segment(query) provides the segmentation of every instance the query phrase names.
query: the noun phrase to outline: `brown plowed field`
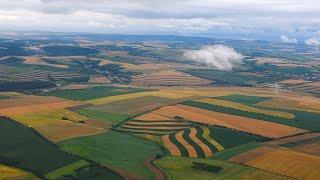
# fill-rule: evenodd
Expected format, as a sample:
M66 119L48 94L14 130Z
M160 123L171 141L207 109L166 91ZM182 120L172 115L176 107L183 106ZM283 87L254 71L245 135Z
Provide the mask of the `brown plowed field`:
M151 113L144 114L135 118L137 120L152 121L168 120L172 120L172 118L169 118L169 117L154 113L151 112Z
M181 156L181 153L178 147L173 143L171 141L169 138L169 135L165 135L161 137L162 141L163 142L165 147L169 150L171 155L176 156Z
M51 141L56 142L68 139L77 137L93 135L103 133L105 133L107 130L103 128L99 128L91 125L61 120L51 125L47 125L35 127L36 130L44 136Z
M189 155L189 157L197 157L197 153L193 146L190 145L183 137L183 131L178 133L175 136L177 141L181 143L187 150Z
M202 150L204 153L206 157L212 156L213 154L210 148L199 139L198 138L196 135L197 134L197 130L195 128L191 128L190 131L189 137L198 145L199 145Z

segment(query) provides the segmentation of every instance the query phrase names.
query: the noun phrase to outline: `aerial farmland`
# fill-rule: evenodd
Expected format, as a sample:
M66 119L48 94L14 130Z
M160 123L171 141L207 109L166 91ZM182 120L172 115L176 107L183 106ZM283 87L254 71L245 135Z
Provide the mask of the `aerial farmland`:
M270 179L288 180L293 179L317 179L320 175L320 103L317 79L311 80L308 76L320 77L317 62L311 58L304 63L290 58L263 57L250 54L260 42L244 41L248 49L239 51L248 55L239 66L235 66L233 70L222 70L196 62L184 60L184 52L209 43L216 44L222 42L209 38L197 44L189 43L189 37L179 37L180 41L168 40L162 36L138 38L131 36L58 35L61 40L71 45L61 45L60 41L48 35L48 41L42 41L38 34L32 37L34 45L42 51L20 53L14 52L0 52L0 179L155 179L159 180L172 179L241 179L245 180ZM5 46L10 42L23 49L25 36L21 34L19 42L13 38L0 39L0 47ZM284 46L280 43L267 46L268 50ZM230 46L239 47L236 41L225 42ZM270 51L258 50L265 53Z

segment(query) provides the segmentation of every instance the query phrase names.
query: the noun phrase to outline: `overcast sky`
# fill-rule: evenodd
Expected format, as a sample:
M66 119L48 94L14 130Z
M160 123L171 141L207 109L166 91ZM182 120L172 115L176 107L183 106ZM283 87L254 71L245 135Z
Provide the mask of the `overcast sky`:
M235 37L241 39L259 38L262 39L270 39L294 43L298 40L303 41L312 38L318 41L320 34L320 0L0 0L0 30L28 30L82 32L111 33L148 34L166 34L189 35L220 37Z

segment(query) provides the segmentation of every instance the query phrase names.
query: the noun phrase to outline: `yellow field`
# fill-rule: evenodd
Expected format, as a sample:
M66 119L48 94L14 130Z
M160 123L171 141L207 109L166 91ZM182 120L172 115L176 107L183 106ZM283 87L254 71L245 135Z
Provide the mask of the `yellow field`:
M19 114L10 116L10 117L19 122L32 127L37 127L37 126L54 124L58 121L60 121L63 119L71 121L83 121L89 119L86 117L73 112L66 109L59 109L57 110L53 110L49 111L49 110L41 112Z
M22 106L18 106L6 108L0 108L0 115L7 116L11 117L14 116L25 114L35 113L42 112L46 112L56 110L63 108L66 108L75 106L83 104L84 103L72 101L61 101L59 102L53 102L47 103L37 104Z
M0 164L0 179L3 180L7 179L8 180L13 179L11 180L18 179L26 179L31 180L40 179L31 173L27 172L26 171L15 168Z
M221 106L229 108L236 109L243 111L251 112L268 115L284 118L288 119L292 119L296 116L295 115L290 113L277 111L270 110L266 110L253 107L245 105L240 103L229 101L216 99L210 98L200 98L202 99L194 100L195 101L209 104Z
M203 136L203 137L212 144L220 151L221 151L225 148L221 145L216 141L212 138L210 136L210 129L208 128L203 128L204 131Z
M304 96L300 97L289 97L287 98L283 97L279 97L273 98L269 100L259 103L258 104L258 105L266 107L281 108L291 109L296 110L301 110L305 111L314 112L320 113L320 99L312 97Z
M87 102L92 104L97 105L105 104L113 102L125 100L142 97L148 96L152 96L168 98L177 99L189 97L192 95L181 93L174 93L161 90L160 91L142 92L128 94L120 95L113 96L95 99L87 101Z
M37 65L50 66L60 68L69 68L69 66L68 65L60 64L51 64L44 61L39 57L29 56L23 58L26 60L22 63L27 64Z
M246 162L244 164L251 166L268 171L269 171L296 178L299 179L308 179L312 180L320 178L320 157L292 151L281 149L276 149L278 150L273 150Z

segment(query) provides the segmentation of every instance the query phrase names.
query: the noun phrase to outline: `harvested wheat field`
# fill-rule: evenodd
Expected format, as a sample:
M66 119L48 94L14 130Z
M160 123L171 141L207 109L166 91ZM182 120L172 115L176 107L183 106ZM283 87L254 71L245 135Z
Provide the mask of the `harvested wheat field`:
M165 147L169 150L171 155L176 156L181 156L181 153L178 147L172 142L171 141L169 137L169 135L165 135L161 137L162 142L163 142Z
M316 143L304 144L306 145L301 145L294 147L290 148L293 149L294 149L294 150L306 153L315 155L320 156L320 142L314 142Z
M0 100L0 109L8 108L12 107L29 106L27 105L42 104L48 103L61 102L66 100L60 98L54 97L35 96L23 95L19 95L15 98L5 99Z
M64 108L72 107L81 105L84 104L80 102L70 101L64 100L66 101L54 102L46 103L30 105L13 107L5 108L0 109L1 110L0 115L12 117L23 114L33 113L42 112L46 112L59 109Z
M51 141L56 142L72 138L79 137L94 135L104 133L108 131L106 129L82 123L73 122L61 120L62 121L57 121L56 123L49 125L38 126L34 128L38 131L38 132Z
M258 103L258 105L266 107L279 108L283 108L297 110L301 110L311 112L315 112L320 113L320 99L312 97L307 96L304 96L300 97L289 97L287 98L283 97L279 97L273 98L264 102Z
M306 133L308 134L303 134L291 137L283 138L281 139L268 142L264 143L267 145L277 145L277 146L281 145L295 142L303 140L306 140L311 138L318 137L320 136L320 133Z
M267 115L284 118L287 119L292 119L296 116L295 115L290 113L278 111L261 109L254 107L250 106L240 103L229 101L216 99L210 98L200 98L202 99L195 100L193 101L209 104L221 106L229 108L236 109L243 111L252 112Z
M126 100L143 97L147 96L151 96L167 98L174 99L179 99L191 97L193 96L187 93L172 92L168 92L164 90L165 91L161 90L157 91L141 92L128 94L112 96L100 98L89 100L86 102L96 105L106 104L118 101Z
M98 84L107 84L112 82L105 76L100 74L94 74L96 75L91 75L89 81L88 81L89 83Z
M188 106L182 105L177 105L173 106L166 106L153 112L159 114L166 116L173 117L181 117L186 120L205 124L216 125L238 130L240 131L247 132L258 135L271 138L278 138L292 135L301 133L306 131L301 129L279 124L265 121L248 118L216 112Z
M168 120L172 120L174 119L166 116L161 115L151 112L149 113L147 113L139 116L134 119L138 120L151 121L159 121L164 120L164 121Z
M0 179L3 180L21 180L25 179L34 180L41 179L30 173L23 170L8 166L0 164Z
M242 159L241 163L257 168L272 172L277 173L299 179L318 179L320 176L320 157L294 151L277 148L267 147L269 148L263 147L241 154L237 157L230 159L232 162L240 162L234 159L240 159L247 156L247 158Z
M59 68L69 68L69 66L68 65L58 64L52 64L48 63L43 60L42 59L41 57L27 56L29 57L24 57L25 61L22 63L26 64L37 65L49 66Z
M182 72L176 71L160 71L158 72L157 72L145 75L133 77L132 82L133 85L142 86L191 86L208 85L212 83L212 81L205 79L193 76Z

